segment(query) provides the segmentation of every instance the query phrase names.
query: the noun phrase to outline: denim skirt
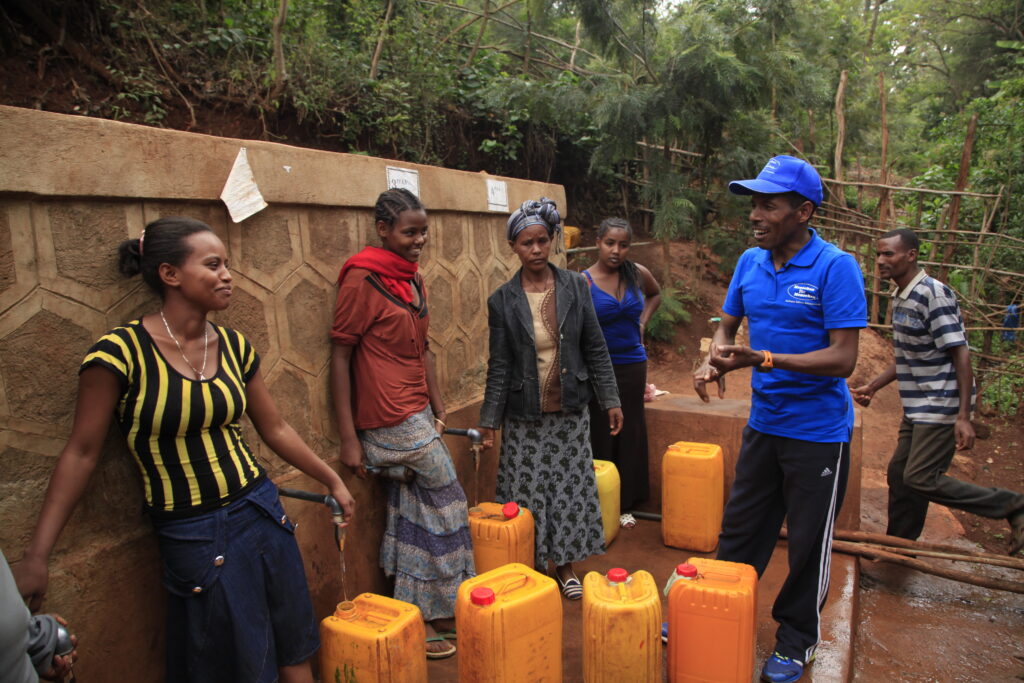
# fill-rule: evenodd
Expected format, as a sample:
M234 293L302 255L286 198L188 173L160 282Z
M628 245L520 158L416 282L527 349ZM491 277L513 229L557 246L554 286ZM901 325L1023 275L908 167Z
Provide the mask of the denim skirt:
M319 636L302 561L294 535L294 527L280 503L276 486L267 478L242 497L215 511L183 519L154 521L163 565L163 583L169 593L166 637L167 647L166 682L173 683L272 682L278 680L278 667L299 664L310 658L319 649Z

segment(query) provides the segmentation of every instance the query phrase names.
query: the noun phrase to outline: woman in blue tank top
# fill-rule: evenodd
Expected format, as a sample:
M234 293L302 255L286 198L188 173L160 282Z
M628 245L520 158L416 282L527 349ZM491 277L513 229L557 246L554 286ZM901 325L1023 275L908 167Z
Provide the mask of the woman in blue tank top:
M623 429L614 437L605 430L591 430L593 458L613 462L619 471L621 482L621 525L632 527L636 520L628 512L634 505L647 499L649 494L646 421L644 415L644 395L646 387L646 352L643 345L643 328L660 304L660 287L648 269L626 259L633 236L630 224L622 218L607 218L600 224L597 235L598 261L584 272L589 282L595 310L603 332L614 368L624 419ZM592 425L601 412L600 407L591 402Z

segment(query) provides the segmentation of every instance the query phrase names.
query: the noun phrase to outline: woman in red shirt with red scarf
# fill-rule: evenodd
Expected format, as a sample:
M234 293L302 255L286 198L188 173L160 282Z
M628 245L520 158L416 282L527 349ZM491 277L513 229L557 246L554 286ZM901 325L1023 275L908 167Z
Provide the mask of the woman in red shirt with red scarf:
M386 574L395 578L394 598L418 605L427 626L427 658L443 658L455 654L455 646L440 634L452 630L456 591L462 581L475 575L465 496L441 436L446 415L427 338L429 316L423 279L418 273L418 260L428 238L427 213L417 197L405 189L392 189L380 194L374 211L381 247L369 246L346 261L339 276L339 290L331 335L333 340L331 386L341 441L341 461L364 478L367 466L377 469L403 466L415 473L411 482L388 481L387 525L380 552L380 563Z

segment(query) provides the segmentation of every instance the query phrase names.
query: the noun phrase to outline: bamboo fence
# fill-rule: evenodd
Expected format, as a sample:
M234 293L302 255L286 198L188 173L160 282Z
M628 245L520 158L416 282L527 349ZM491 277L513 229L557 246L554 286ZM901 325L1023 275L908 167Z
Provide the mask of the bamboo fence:
M876 262L875 241L892 228L913 229L931 249L919 261L928 272L949 283L949 274L957 272L961 285L957 292L966 329L972 336L972 355L979 387L999 376L1024 378L1024 327L1016 327L1018 340L1015 346L1001 345L1002 353L993 352L995 336L1006 330L1002 321L1011 302L1024 309L1024 272L994 268L993 259L996 253L1016 252L1024 256L1024 240L1005 233L1008 225L997 222L1000 206L1006 200L1004 188L997 194L968 192L959 182L956 189L947 192L931 189L895 186L867 179L855 180L848 176L842 180L823 178L826 198L811 222L821 235L856 257L865 277L865 290L869 304L869 326L884 331L891 330L891 284L880 278ZM966 202L973 202L972 215L981 218L977 229L966 229L960 220ZM921 205L927 195L931 216L939 215L937 221L927 222ZM848 198L848 187L855 188L857 199L854 205Z
M855 170L843 165L846 129L844 113L847 72L841 72L835 100L836 139L832 162L834 178L823 178L825 198L811 222L824 237L857 258L865 278L865 291L869 304L869 327L891 331L891 285L880 278L875 259L875 241L892 228L914 229L923 242L919 263L938 279L955 286L969 337L981 410L982 386L1000 376L1024 379L1024 328L1016 326L1016 343L996 342L996 334L1008 330L1002 325L1009 303L1024 308L1024 272L995 267L995 255L1015 252L1014 264L1024 262L1024 239L1009 234L1009 192L1004 186L995 194L969 191L967 187L978 117L973 115L967 129L954 188L948 189L907 187L896 184L890 174L887 93L884 76L878 75L881 139L879 170L874 178L863 172L858 161ZM672 145L655 145L645 139L636 142L639 153L632 168L625 164L622 183L623 209L627 216L632 208L641 215L643 232L649 236L653 211L644 198L630 206L630 184L641 188L651 185L649 156L659 152L676 164L686 166L701 155ZM669 242L663 241L664 263L670 263ZM803 157L803 145L790 144L798 155ZM961 226L962 217L977 229ZM813 145L813 124L809 134ZM950 283L951 273L957 282Z

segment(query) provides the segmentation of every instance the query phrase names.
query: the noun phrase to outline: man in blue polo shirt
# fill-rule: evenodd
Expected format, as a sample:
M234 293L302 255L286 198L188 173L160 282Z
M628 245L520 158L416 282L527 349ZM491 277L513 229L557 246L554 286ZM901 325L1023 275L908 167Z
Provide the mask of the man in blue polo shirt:
M694 375L695 391L708 402L707 383L717 382L719 398L725 395L724 375L733 370L753 366L751 409L720 534L717 559L752 564L761 576L775 548L783 521L787 520L789 573L774 603L773 616L779 624L774 651L762 666L761 679L778 683L798 680L813 657L820 637L820 613L827 597L833 524L844 497L849 465L849 445L853 423L853 405L844 379L852 373L857 359L859 329L867 325L867 311L862 274L855 258L821 239L807 223L822 200L821 181L815 169L806 162L788 155L771 158L756 179L731 182L730 192L751 197L750 223L756 245L739 258L723 307L722 321L714 335L709 355ZM750 346L735 345L735 337L744 316L748 321Z

